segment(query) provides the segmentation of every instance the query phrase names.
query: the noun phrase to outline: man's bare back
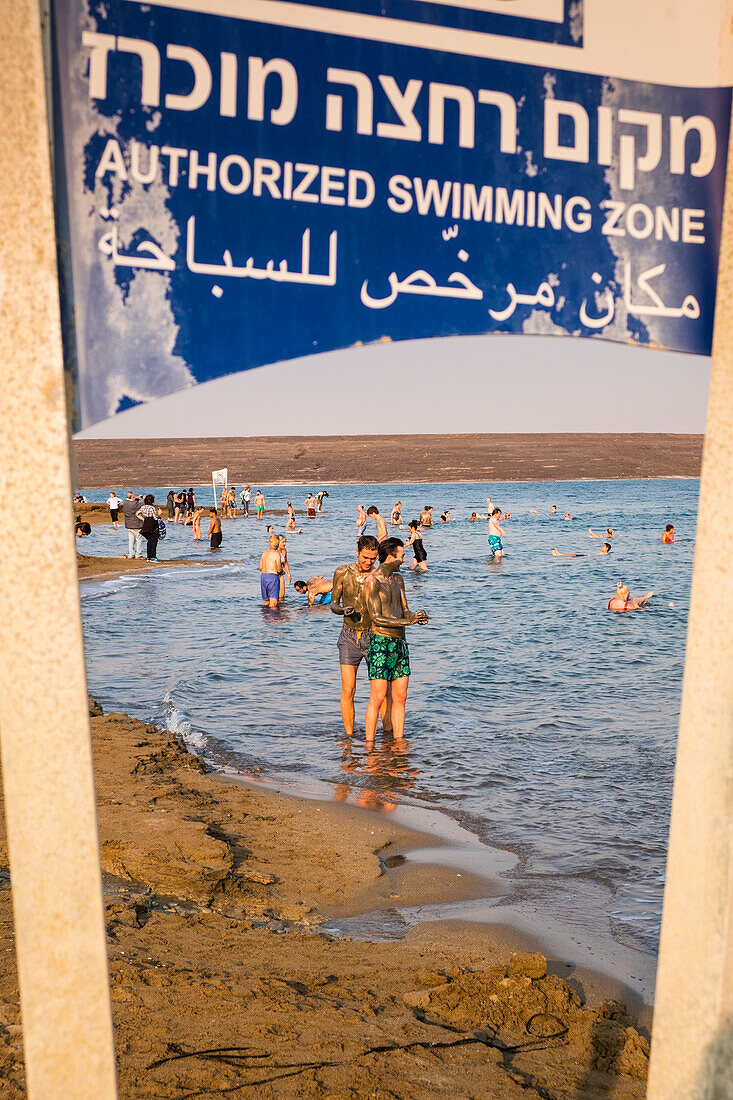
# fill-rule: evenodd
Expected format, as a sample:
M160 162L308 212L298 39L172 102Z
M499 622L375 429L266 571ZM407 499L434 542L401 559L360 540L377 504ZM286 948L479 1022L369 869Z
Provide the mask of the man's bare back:
M261 557L259 567L260 572L264 574L281 574L283 571L282 559L279 549L270 548L264 551Z

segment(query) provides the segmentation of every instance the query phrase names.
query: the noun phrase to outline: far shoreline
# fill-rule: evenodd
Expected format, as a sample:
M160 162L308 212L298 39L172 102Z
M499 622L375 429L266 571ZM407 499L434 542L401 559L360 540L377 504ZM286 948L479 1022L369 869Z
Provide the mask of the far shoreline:
M198 438L194 439L75 439L76 484L89 491L132 485L169 486L209 485L212 470L227 467L229 484L237 487L289 485L409 484L644 480L699 477L702 463L703 435L655 434L554 434L391 435L375 436Z

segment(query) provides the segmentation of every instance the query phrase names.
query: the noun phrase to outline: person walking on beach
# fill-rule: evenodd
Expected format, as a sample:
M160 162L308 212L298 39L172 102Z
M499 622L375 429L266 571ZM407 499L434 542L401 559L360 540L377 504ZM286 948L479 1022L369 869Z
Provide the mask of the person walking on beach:
M258 489L255 495L255 499L254 501L257 521L263 519L265 507L265 498L261 491Z
M640 597L631 597L629 587L622 582L617 583L615 596L610 599L608 603L608 609L615 611L627 611L640 609L646 605L648 601L654 593L651 591Z
M261 594L265 606L271 609L277 609L280 596L280 577L283 570L279 539L277 535L273 534L269 536L268 547L261 556L259 567L261 575Z
M142 558L142 538L141 529L143 524L137 515L139 506L133 491L127 491L125 500L122 505L125 527L128 533L128 559Z
M158 520L160 516L160 509L155 506L155 500L153 494L147 494L144 499L144 503L138 508L137 517L141 522L141 533L147 543L147 561L157 562L157 548L159 537L159 529Z
M323 605L330 605L332 598L333 582L320 575L312 578L307 581L301 580L296 580L293 586L295 591L307 595L308 605L313 606L314 604Z
M118 521L119 511L124 501L117 497L116 492L112 489L107 501L110 511L110 516L114 529L117 529L118 525Z
M419 530L419 524L417 520L411 520L408 525L410 534L405 548L412 547L414 555L413 559L410 564L410 569L413 570L417 569L421 572L427 572L427 553L424 547L422 537Z
M339 566L333 576L331 611L338 616L343 616L343 624L337 642L341 680L340 709L346 737L353 737L355 719L354 704L357 672L362 660L366 658L369 643L370 627L364 593L364 585L378 558L378 543L373 535L361 535L357 542L357 556L355 562ZM385 731L392 730L386 698L382 718Z
M379 544L388 538L387 524L376 506L372 505L367 510L367 516L374 519L376 523L377 532L376 537Z
M243 515L248 516L251 496L251 489L249 485L247 485L241 494L241 499L243 511Z
M419 523L422 528L432 527L432 518L433 506L425 506L420 516Z
M209 508L210 521L207 533L207 537L210 541L210 550L215 552L219 550L222 542L222 534L221 519L216 508Z
M357 539L361 538L366 528L368 521L367 515L362 504L359 504L357 510L356 525L357 535Z
M504 554L502 539L505 533L499 522L501 515L501 508L494 508L491 512L488 525L488 540L490 549L494 560L501 560Z
M371 626L371 633L367 657L370 685L370 698L366 709L365 732L367 746L373 743L376 732L378 713L391 688L391 721L395 741L403 740L404 734L406 698L410 674L409 651L405 636L406 626L427 624L430 618L423 609L411 613L407 604L403 578L398 574L406 556L403 541L392 536L379 546L380 565L367 579L364 587L366 604Z

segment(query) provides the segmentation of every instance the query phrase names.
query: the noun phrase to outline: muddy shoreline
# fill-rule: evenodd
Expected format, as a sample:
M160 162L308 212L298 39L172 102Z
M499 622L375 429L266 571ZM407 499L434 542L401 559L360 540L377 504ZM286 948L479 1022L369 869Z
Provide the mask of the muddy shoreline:
M446 867L389 858L426 845L425 836L374 812L345 805L319 803L228 781L187 750L179 737L121 714L105 715L93 704L91 719L121 1100L159 1100L190 1096L249 1095L255 1086L262 1097L461 1097L642 1100L649 1046L619 1001L606 1000L579 974L530 950L532 945L511 930L442 923L418 925L402 941L367 943L335 938L318 929L331 916L387 905L396 895L402 904L478 896L492 884ZM12 964L0 972L0 1074L8 1100L23 1096L22 1050L16 976ZM7 875L0 876L0 950L12 960L12 919ZM0 865L7 867L7 848L1 836Z

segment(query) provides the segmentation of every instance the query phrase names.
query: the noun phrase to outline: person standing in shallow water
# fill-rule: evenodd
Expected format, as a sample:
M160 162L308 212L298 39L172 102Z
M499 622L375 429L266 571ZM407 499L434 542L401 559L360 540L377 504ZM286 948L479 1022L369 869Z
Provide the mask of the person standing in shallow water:
M357 672L362 660L366 659L369 644L370 628L364 593L364 585L373 568L378 556L378 544L375 536L363 535L357 540L357 557L355 562L340 566L336 570L333 577L331 611L338 616L343 616L343 625L337 641L341 679L340 711L347 738L353 736L355 716L354 705ZM387 695L382 710L383 726L386 732L391 732L391 723L389 715L389 699Z
M378 542L380 543L386 540L388 536L387 526L377 507L373 505L367 508L367 516L375 520L377 533L376 536Z
M218 551L222 542L222 530L220 517L216 508L209 508L210 519L209 528L207 532L207 536L210 540L210 547L211 551Z
M389 690L391 690L391 719L395 741L403 740L404 735L406 697L410 674L409 650L405 637L405 627L413 625L427 625L429 617L424 610L410 611L407 603L403 580L398 571L406 558L402 540L392 537L379 546L380 565L367 579L364 586L365 600L371 626L371 634L367 656L370 684L370 697L366 712L365 725L366 745L374 742L379 711Z
M493 556L493 560L498 561L503 557L504 551L502 539L505 533L504 529L500 525L499 521L501 517L501 509L495 507L491 512L489 519L488 530L488 538L489 546Z
M406 547L412 547L414 555L413 559L410 564L410 569L413 570L417 569L421 572L427 572L427 553L424 547L422 537L419 530L419 524L417 520L412 520L408 525L410 532Z
M280 548L280 541L277 535L273 534L269 536L268 547L261 556L259 567L261 575L261 595L265 606L271 609L277 609L280 596L280 577L283 570Z

